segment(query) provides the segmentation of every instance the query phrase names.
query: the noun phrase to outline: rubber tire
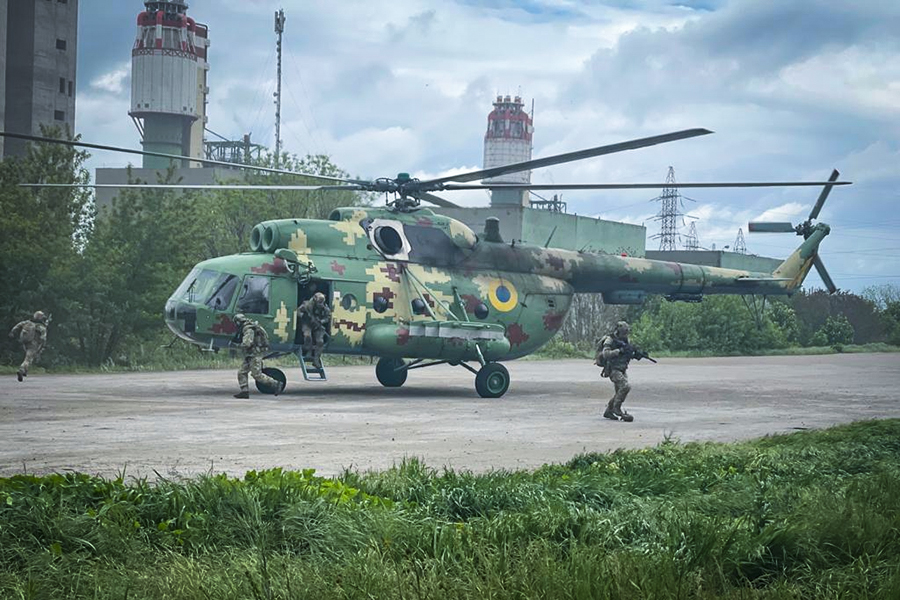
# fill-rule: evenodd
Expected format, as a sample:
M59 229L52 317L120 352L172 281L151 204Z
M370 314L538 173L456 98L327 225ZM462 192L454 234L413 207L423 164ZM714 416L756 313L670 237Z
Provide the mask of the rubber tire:
M262 368L262 373L272 378L281 383L281 390L275 390L268 386L262 384L258 381L254 380L257 390L262 393L265 394L273 395L282 391L286 385L286 376L284 372L278 368L268 367Z
M404 359L392 358L380 358L375 369L377 380L385 387L400 387L406 382L408 374L408 370L404 369L400 371L394 370L405 363Z
M475 387L478 394L483 398L498 398L503 396L508 390L510 383L510 378L509 373L505 366L499 363L487 363L478 372L475 379Z

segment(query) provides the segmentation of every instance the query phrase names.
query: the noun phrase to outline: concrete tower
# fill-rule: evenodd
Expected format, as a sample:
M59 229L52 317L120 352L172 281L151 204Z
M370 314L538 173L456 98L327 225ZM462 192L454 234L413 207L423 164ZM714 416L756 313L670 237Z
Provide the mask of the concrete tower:
M0 0L0 129L11 132L32 135L41 135L40 125L54 126L74 134L78 0L58 0L53 2L29 0ZM24 155L28 141L13 139L0 139L0 159L5 155Z
M132 52L132 100L130 113L142 136L144 150L196 157L203 157L203 128L206 122L205 107L208 89L206 85L208 30L186 15L187 5L186 0L145 0L145 10L137 16L137 36ZM163 169L169 165L169 159L145 156L142 163L145 168Z
M498 96L488 117L488 127L485 135L483 168L490 168L530 160L532 156L532 143L533 129L532 118L523 108L521 97L517 96L513 99L508 96ZM493 190L491 201L491 206L529 206L527 191L505 190ZM530 170L484 180L484 183L530 183Z

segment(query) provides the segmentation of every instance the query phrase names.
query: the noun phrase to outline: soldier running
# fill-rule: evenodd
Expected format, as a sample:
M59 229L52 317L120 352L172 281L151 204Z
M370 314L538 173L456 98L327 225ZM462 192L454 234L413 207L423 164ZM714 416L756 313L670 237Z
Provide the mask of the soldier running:
M303 336L303 352L314 361L320 358L324 345L325 338L332 314L330 309L325 302L325 295L317 291L312 297L301 304L299 308L301 328Z
M25 357L18 370L17 375L18 382L22 382L27 375L29 367L38 359L45 346L47 337L47 316L41 311L37 311L30 320L22 321L16 324L9 334L10 338L19 340L25 351Z
M278 381L262 372L263 366L263 358L269 350L268 334L257 322L249 320L244 314L239 313L234 316L233 320L238 327L237 339L244 354L244 360L238 372L238 381L241 391L233 397L247 400L249 396L248 374L254 378L257 383L274 390L276 396L283 390L284 386L282 382Z
M619 321L616 325L614 332L606 335L599 341L595 364L603 368L601 377L607 377L613 382L615 391L604 412L603 416L608 419L630 422L635 418L621 408L631 388L629 384L626 372L630 361L633 357L633 353L629 352L630 346L628 337L630 332L630 325L624 321Z

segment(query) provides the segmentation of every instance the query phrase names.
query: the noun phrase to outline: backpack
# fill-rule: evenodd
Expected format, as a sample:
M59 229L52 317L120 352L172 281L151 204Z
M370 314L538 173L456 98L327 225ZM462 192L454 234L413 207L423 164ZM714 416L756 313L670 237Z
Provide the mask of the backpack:
M30 321L25 321L22 325L19 333L18 340L21 344L28 344L32 342L35 338L36 330L36 324Z
M269 340L268 335L265 329L258 324L255 321L252 325L254 332L254 343L257 347L264 348L269 348Z
M597 345L597 351L595 361L596 366L605 367L607 366L607 360L603 353L603 348L607 340L611 336L607 335L600 339Z

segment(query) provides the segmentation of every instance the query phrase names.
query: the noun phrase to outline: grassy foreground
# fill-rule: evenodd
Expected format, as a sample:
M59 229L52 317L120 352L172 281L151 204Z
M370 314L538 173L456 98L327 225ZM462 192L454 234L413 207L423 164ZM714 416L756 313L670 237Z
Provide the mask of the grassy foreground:
M413 459L384 472L347 473L336 479L319 478L312 472L249 472L242 480L215 475L180 481L122 481L73 474L0 478L0 598L185 599L400 598L900 598L900 419L857 423L828 430L803 432L732 445L664 443L651 449L576 456L566 465L549 465L532 472L495 472L483 475L430 469Z

